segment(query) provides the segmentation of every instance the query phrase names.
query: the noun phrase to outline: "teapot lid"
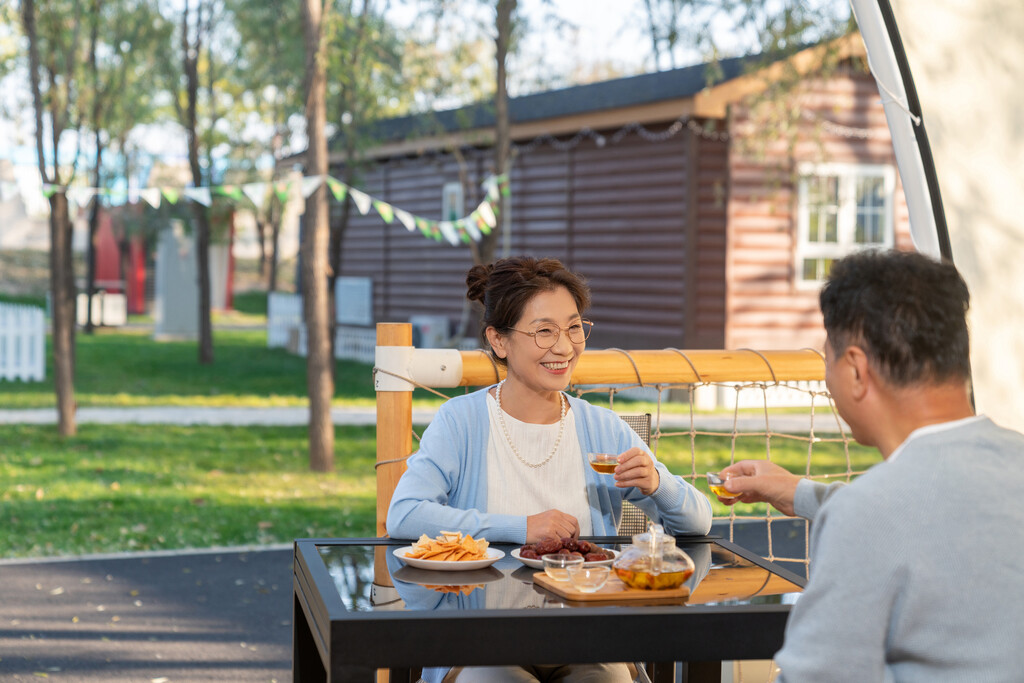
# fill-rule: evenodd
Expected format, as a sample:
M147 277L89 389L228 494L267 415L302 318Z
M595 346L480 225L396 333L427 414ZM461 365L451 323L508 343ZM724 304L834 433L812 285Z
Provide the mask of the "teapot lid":
M633 545L644 550L651 555L655 555L663 553L666 547L674 547L676 542L674 537L666 533L661 525L649 521L647 531L632 536Z

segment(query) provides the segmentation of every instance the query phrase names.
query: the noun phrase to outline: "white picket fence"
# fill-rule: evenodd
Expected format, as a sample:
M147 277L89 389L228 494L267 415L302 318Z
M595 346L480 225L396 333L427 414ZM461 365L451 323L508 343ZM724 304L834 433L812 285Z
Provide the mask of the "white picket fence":
M267 344L269 348L287 347L293 329L303 328L303 321L302 300L300 295L296 294L277 292L271 292L268 296L267 329Z
M0 302L0 380L44 381L45 377L45 352L46 324L43 308Z

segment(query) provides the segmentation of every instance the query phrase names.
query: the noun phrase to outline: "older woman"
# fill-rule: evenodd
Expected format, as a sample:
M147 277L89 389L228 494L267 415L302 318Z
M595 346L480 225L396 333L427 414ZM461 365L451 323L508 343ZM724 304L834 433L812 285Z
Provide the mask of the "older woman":
M496 362L507 368L506 379L493 386L445 402L427 429L394 492L386 522L390 536L406 539L453 529L495 542L531 543L550 538L615 535L623 500L634 503L669 532L707 534L712 518L710 500L658 462L640 438L612 411L564 394L593 324L582 317L589 303L589 292L583 280L556 260L519 257L471 268L467 276L468 299L483 304L483 338ZM571 667L583 677L531 669L523 678L517 670L500 675L492 670L453 670L449 680L517 680L622 680L624 665L621 670L592 672L591 667ZM589 467L585 453L593 451L619 453L613 476L599 474Z

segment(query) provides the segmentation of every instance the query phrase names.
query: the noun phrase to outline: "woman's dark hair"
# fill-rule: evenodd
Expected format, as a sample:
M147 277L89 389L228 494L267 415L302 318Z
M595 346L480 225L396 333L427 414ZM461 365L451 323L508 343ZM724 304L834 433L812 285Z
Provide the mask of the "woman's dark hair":
M483 308L481 337L485 349L490 347L485 334L488 327L494 327L499 333L507 334L520 319L527 304L537 294L564 287L574 299L580 315L590 306L589 290L583 277L569 270L557 259L520 256L500 259L491 264L475 266L466 273L467 299L480 303ZM505 359L494 356L492 349L491 354L499 364L506 364Z
M897 387L920 382L942 382L970 378L969 337L966 315L971 301L967 285L953 265L939 262L918 253L887 250L871 250L855 253L836 262L819 297L825 327L833 352L840 354L851 345L860 346L883 377Z

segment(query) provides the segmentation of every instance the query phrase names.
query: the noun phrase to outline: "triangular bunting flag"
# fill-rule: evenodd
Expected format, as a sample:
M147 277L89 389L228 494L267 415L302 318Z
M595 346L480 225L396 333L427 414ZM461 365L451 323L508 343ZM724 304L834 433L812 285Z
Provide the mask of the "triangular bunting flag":
M499 192L496 180L494 176L491 176L484 181L482 185L485 190L487 200L493 202L498 200L499 196Z
M242 185L241 190L254 206L258 209L262 208L267 192L267 183L261 182L255 182Z
M416 228L415 218L407 212L401 209L395 208L394 210L395 216L406 228L408 231L413 232Z
M311 176L302 178L301 191L303 198L307 199L323 184L325 176Z
M140 198L148 203L151 207L155 209L159 208L161 200L160 188L145 188L138 192Z
M236 201L241 201L243 194L241 190L237 186L231 185L227 185L225 186L215 186L211 188L211 193L230 198Z
M372 198L370 196L355 188L349 188L349 193L361 214L366 215L371 207Z
M432 232L430 222L425 219L419 217L415 217L415 224L419 229L422 234L429 237L432 236Z
M348 193L348 186L344 183L332 177L328 176L326 181L336 201L340 203L345 201Z
M477 208L476 212L486 225L492 228L496 226L496 217L490 203L488 202L482 202Z
M475 214L459 222L464 226L465 230L473 241L479 241L481 237L481 234L477 227Z
M394 221L395 215L394 207L380 200L374 200L372 204L386 224L390 224Z
M161 191L162 196L172 205L176 204L180 197L180 195L175 189L169 188L163 188L159 191Z
M207 207L211 206L212 202L211 192L209 187L192 187L183 189L183 195L188 198Z
M59 186L51 184L43 184L42 188L42 192L44 196L48 199L52 197L58 190Z
M282 205L287 204L290 196L291 181L286 183L278 183L273 187L278 200Z
M453 224L451 221L439 221L438 226L442 234L448 242L454 246L458 244L459 239Z

